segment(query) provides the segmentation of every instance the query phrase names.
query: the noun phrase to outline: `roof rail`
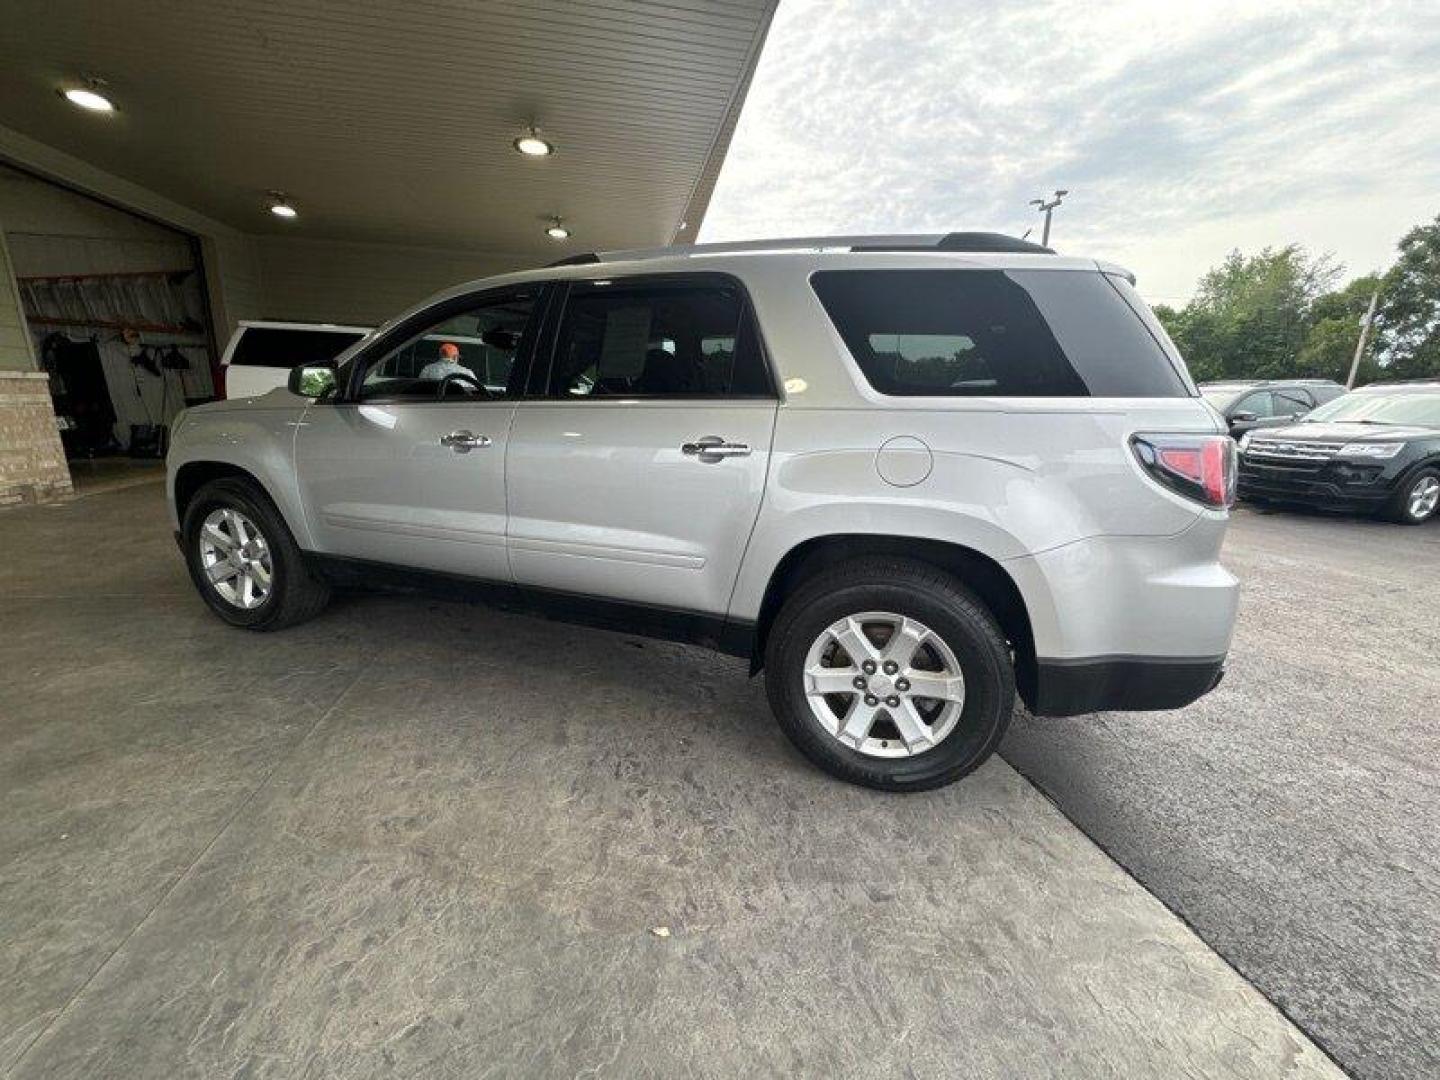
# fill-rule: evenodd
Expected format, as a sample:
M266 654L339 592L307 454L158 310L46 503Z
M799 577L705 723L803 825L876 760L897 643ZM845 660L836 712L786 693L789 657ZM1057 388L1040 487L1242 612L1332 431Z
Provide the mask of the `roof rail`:
M550 263L552 267L610 262L631 261L668 257L772 251L843 250L862 252L903 252L936 251L982 253L1056 254L1053 249L1005 234L986 232L952 232L943 234L930 234L858 236L828 236L768 239L584 253Z

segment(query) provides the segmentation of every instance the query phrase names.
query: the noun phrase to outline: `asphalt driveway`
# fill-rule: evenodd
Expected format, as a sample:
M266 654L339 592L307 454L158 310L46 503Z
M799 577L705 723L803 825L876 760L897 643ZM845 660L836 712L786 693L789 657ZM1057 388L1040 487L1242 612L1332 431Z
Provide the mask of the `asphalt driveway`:
M1242 610L1226 679L1216 691L1180 714L1116 714L1062 721L1016 717L1002 751L1005 759L1049 794L1064 812L1294 1018L1354 1075L1371 1080L1440 1076L1440 518L1417 528L1291 512L1261 513L1240 508L1227 541L1224 560L1243 581Z

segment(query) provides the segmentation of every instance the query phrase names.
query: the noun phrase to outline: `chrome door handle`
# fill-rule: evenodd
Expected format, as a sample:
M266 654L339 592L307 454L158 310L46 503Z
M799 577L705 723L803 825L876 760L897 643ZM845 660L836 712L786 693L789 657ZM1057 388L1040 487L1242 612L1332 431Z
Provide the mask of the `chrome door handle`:
M727 457L746 456L752 452L748 444L730 442L714 435L704 437L693 442L684 443L681 448L682 453L687 456L697 457L703 460Z
M463 453L475 448L487 447L491 445L491 440L488 436L481 434L475 434L467 430L458 430L442 436L439 440L440 445L449 447L458 452Z

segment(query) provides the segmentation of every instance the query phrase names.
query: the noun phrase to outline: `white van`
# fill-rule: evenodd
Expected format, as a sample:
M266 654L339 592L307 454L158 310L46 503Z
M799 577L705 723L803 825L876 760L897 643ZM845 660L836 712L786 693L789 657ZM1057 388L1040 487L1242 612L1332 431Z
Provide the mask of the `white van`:
M268 321L241 321L230 340L221 359L222 380L216 394L221 398L239 398L257 396L285 386L290 370L300 364L321 364L329 362L369 332L370 328L332 324Z

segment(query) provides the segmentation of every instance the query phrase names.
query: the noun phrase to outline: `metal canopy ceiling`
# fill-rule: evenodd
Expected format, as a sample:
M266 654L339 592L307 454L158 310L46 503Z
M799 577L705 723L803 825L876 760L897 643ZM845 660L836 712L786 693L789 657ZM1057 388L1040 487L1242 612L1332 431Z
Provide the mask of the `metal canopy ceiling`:
M72 0L9 0L0 28L0 123L247 232L496 251L550 259L578 251L692 240L705 209L777 0L346 0L228 0L223 4ZM102 76L120 111L110 116L85 113L55 93L84 75ZM550 158L524 158L510 144L532 118L558 149ZM293 224L275 219L264 207L269 189L284 190L301 212ZM574 235L560 244L543 235L550 215L560 215Z

